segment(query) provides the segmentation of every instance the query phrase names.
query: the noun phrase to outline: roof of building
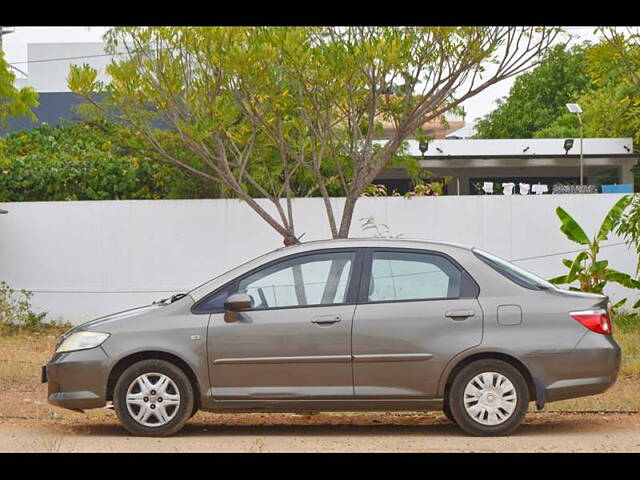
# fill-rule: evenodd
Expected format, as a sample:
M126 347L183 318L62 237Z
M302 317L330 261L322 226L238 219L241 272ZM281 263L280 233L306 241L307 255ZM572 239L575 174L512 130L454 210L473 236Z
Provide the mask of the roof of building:
M428 147L424 154L420 151L418 140L408 140L408 153L413 156L423 157L427 159L440 159L453 157L464 158L493 158L500 157L523 158L546 157L578 157L580 153L580 139L546 138L542 139L454 139L432 140L428 142ZM638 157L637 153L633 153L633 138L583 138L583 157ZM570 149L565 150L565 140L573 140Z

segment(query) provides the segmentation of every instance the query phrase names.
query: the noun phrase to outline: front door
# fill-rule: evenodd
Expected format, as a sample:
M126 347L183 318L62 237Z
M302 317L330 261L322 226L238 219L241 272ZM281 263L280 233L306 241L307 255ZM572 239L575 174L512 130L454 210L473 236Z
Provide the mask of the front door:
M252 298L252 308L241 312L235 323L225 323L223 313L211 314L208 332L208 350L210 378L213 395L216 400L353 398L353 381L351 365L351 332L357 286L352 284L356 255L355 250L335 250L316 253L299 255L275 262L238 279L233 290L248 293Z
M364 265L363 280L353 324L353 362L355 396L361 398L433 398L436 394L440 375L446 365L456 354L481 343L483 315L477 300L477 287L466 272L448 257L439 253L397 249L369 251Z

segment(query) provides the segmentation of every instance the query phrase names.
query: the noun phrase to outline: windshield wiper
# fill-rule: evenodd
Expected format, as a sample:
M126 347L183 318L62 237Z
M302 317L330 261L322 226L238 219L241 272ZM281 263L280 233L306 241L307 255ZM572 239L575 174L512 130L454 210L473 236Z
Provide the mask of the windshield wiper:
M174 294L173 296L156 301L152 302L152 305L158 304L172 303L178 300L179 300L187 295L186 293L177 293L179 294Z

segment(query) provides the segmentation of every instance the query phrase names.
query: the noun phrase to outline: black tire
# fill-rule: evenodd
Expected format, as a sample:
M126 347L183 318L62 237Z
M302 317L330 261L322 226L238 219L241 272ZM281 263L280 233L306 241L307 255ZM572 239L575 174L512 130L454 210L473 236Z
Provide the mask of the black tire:
M466 432L475 436L502 436L509 435L519 427L527 413L529 400L529 393L527 384L521 373L512 365L504 361L493 359L484 359L472 363L463 368L455 377L452 384L446 401L449 405L451 414L456 424ZM504 376L512 383L516 393L516 405L510 417L496 425L485 425L474 419L466 410L464 404L464 392L469 382L477 375L486 372L495 372Z
M196 407L195 406L192 410L191 414L190 414L189 418L191 418L200 410Z
M185 424L194 412L194 394L193 387L188 377L179 367L165 360L149 359L135 363L124 371L117 380L114 391L113 402L116 413L122 425L130 432L135 435L142 436L162 437L173 435L183 428ZM128 388L140 375L155 373L165 375L171 379L177 388L181 399L174 416L166 424L157 426L147 426L140 423L134 418L127 407L126 398Z
M443 404L443 412L447 418L450 422L457 425L457 423L451 412L450 405L449 407L449 403L446 399Z

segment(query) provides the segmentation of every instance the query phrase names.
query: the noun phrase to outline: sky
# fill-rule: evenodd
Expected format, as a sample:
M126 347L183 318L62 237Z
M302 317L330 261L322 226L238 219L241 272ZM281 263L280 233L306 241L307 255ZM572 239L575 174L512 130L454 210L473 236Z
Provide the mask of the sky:
M27 59L27 43L66 42L100 42L108 27L15 27L15 32L5 36L3 42L3 49L5 53L5 59L10 63L15 63L17 68L27 69L24 63ZM479 94L466 101L463 105L466 112L466 124L472 123L474 119L485 115L496 107L495 100L507 95L515 79L512 77L488 88ZM596 41L598 36L593 33L595 27L587 26L583 27L565 27L571 34L576 36L575 42L588 41Z

